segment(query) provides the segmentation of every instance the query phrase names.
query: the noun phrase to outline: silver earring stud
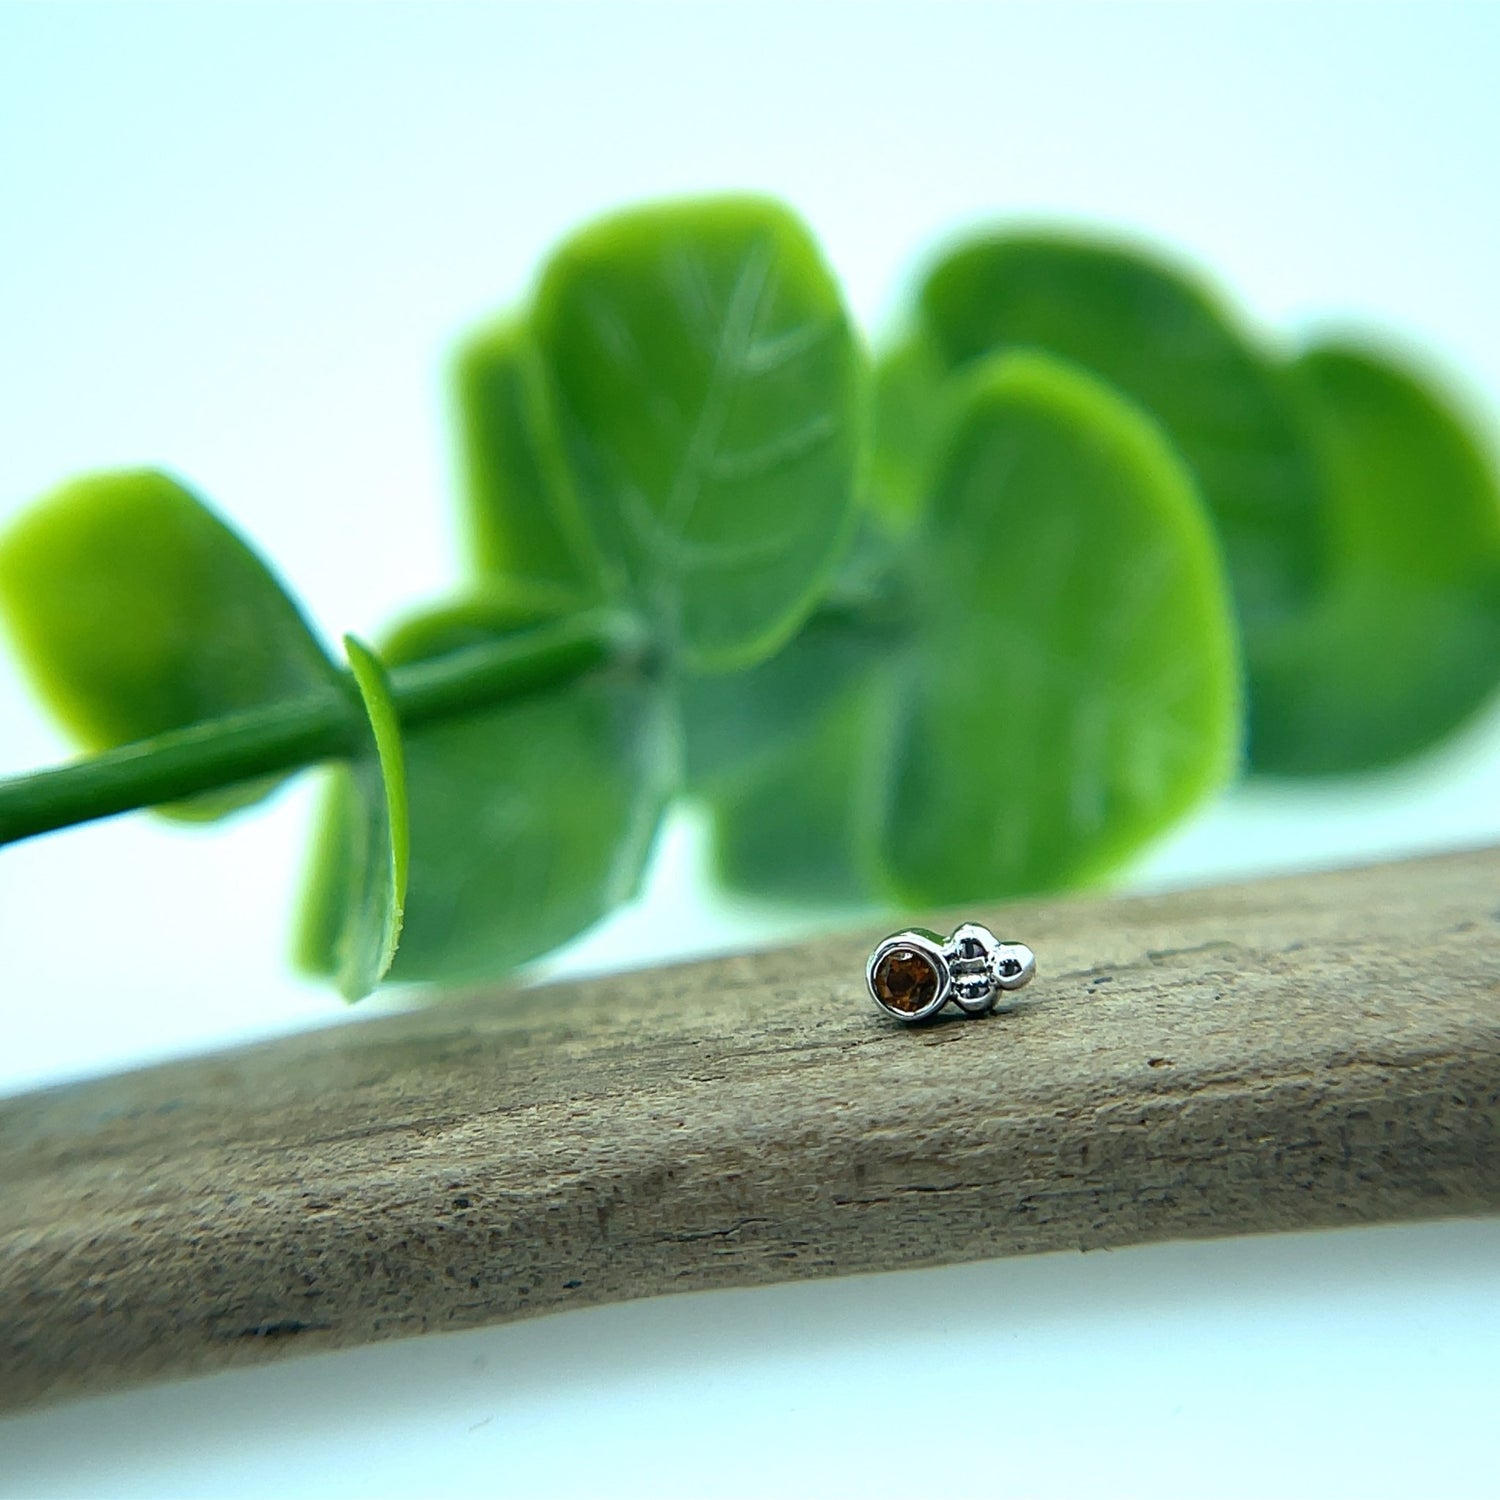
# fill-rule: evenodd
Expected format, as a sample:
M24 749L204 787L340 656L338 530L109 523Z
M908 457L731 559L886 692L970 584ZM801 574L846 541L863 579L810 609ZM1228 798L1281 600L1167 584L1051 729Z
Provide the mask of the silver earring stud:
M1019 989L1035 976L1035 955L1024 943L1002 942L978 923L963 923L946 939L931 931L914 927L891 935L876 946L866 965L869 994L881 1011L904 1022L919 1022L937 1014L951 1000L969 1016L983 1015L993 1010L1002 993Z

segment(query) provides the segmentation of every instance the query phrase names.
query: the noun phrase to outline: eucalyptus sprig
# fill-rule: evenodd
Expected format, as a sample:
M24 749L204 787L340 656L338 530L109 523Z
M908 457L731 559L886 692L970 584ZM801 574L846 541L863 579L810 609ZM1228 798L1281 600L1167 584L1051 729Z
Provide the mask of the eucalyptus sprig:
M635 891L666 807L687 796L709 808L723 880L756 896L924 905L1045 889L1103 877L1241 767L1247 717L1252 768L1279 773L1363 769L1418 750L1471 714L1500 679L1500 506L1487 460L1450 401L1397 360L1331 344L1287 355L1243 327L1188 275L1137 249L1057 236L980 235L935 262L895 339L870 366L837 284L806 228L779 204L720 198L630 210L577 233L550 257L525 308L469 338L456 364L469 570L452 598L406 618L373 647L346 637L342 660L328 651L267 564L183 482L157 471L92 475L63 484L0 537L0 609L43 698L89 754L0 785L0 843L147 806L176 818L216 819L261 799L296 771L325 766L328 783L298 943L300 959L355 999L382 981L465 981L504 973L579 933Z

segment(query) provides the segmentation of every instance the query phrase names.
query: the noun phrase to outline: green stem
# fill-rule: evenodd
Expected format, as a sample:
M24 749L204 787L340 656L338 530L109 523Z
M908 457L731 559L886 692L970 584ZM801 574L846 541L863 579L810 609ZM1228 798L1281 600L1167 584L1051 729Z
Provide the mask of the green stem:
M325 696L276 704L195 725L115 748L90 758L0 781L0 845L145 807L180 801L198 794L356 753L365 745L366 727L361 701L351 685L346 692L333 687ZM604 664L640 656L639 637L619 615L587 614L390 671L392 694L402 725L409 727L459 716L573 679Z

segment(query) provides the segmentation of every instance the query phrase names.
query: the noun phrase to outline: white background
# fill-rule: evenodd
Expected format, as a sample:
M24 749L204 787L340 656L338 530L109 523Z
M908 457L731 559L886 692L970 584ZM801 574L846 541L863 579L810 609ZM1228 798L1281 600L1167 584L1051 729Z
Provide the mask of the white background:
M917 7L66 8L0 8L0 522L63 477L98 465L166 464L197 484L265 549L329 633L363 632L456 579L445 358L466 325L518 298L551 241L600 209L650 195L757 188L788 198L819 232L864 324L878 331L934 238L995 216L1105 223L1153 236L1213 268L1258 322L1287 337L1363 321L1420 343L1489 422L1500 404L1498 7ZM599 1310L128 1394L0 1423L0 1494L716 1493L1403 1494L1496 1490L1489 1433L1500 1310L1500 1232L1486 1224L1433 1226L1039 1259ZM0 853L0 1091L343 1017L334 1000L287 972L284 934L311 798L300 784L262 812L207 834L127 819ZM1158 884L1500 838L1500 711L1402 773L1331 788L1249 789L1205 810L1129 876ZM702 889L699 829L675 822L646 897L545 967L571 973L731 945L829 920L732 907ZM0 775L67 754L0 653Z

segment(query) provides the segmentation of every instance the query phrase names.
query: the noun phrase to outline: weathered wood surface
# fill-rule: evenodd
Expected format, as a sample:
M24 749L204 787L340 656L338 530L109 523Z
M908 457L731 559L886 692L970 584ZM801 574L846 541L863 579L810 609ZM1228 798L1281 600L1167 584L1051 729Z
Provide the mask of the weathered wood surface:
M529 992L497 994L0 1102L0 1404L13 1406L156 1376L655 1293L1155 1239L1500 1210L1500 849L1360 870L1162 896L1016 906L988 916L1038 950L1040 976L1010 1014L907 1031L879 1016L863 996L862 961L875 934Z

